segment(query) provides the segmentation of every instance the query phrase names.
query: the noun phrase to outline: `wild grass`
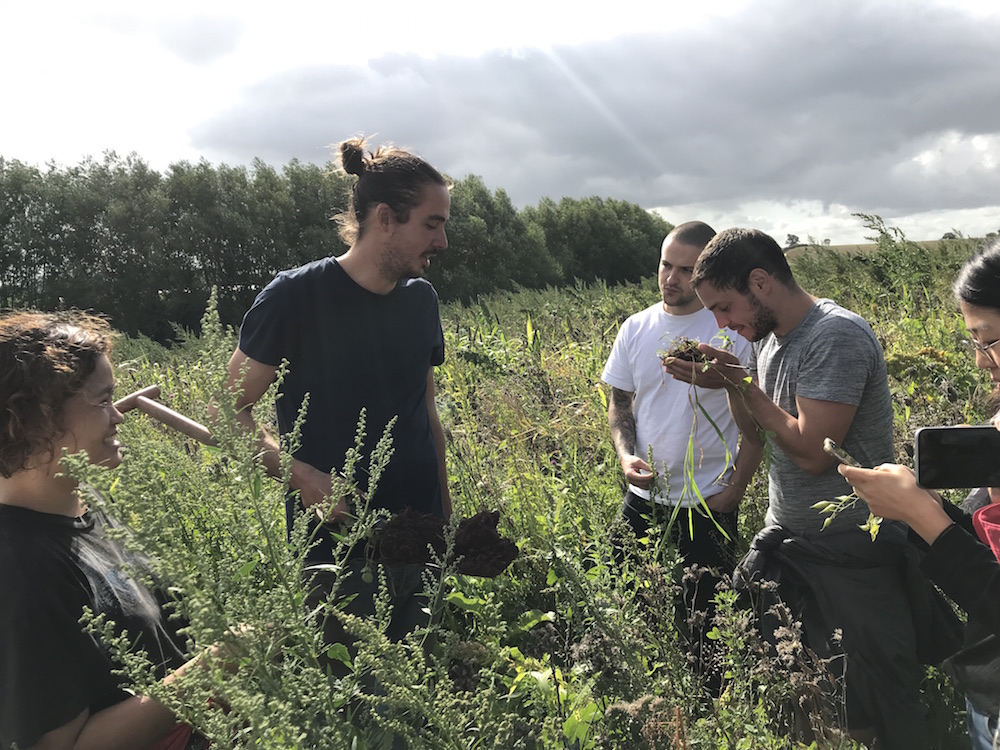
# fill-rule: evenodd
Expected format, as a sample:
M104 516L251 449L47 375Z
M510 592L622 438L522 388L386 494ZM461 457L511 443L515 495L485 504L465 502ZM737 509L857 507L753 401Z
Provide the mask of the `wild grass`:
M615 565L608 544L624 489L607 427L607 396L598 379L619 324L658 297L654 279L616 288L580 284L563 290L508 292L480 298L478 305L444 307L445 364L436 371L439 409L448 439L448 466L456 515L470 516L481 509L500 509L501 531L519 544L520 556L502 576L468 577L447 566L426 579L431 624L398 644L386 638L386 599L368 621L345 616L337 596L308 613L300 577L306 541L303 527L286 542L283 516L284 485L264 476L255 461L253 443L232 429L231 411L224 407L218 448L205 448L133 412L120 430L128 451L126 463L114 473L90 470L90 481L109 491L111 507L135 529L135 542L156 560L195 651L223 641L238 668L200 670L184 685L183 695L151 685L141 659L125 658L124 671L225 748L390 748L394 735L416 748L791 748L808 746L797 738L793 701L817 709L803 712L828 747L855 747L836 731L836 718L802 697L816 695L824 667L796 639L797 623L786 622L787 649L769 654L732 591L719 591L719 615L710 636L719 646L725 689L718 700L707 697L682 644L683 617L674 611L677 556L654 554L656 531L637 541L630 562ZM872 219L878 248L866 255L844 255L816 247L794 261L797 278L811 292L828 296L867 317L886 349L896 416L897 454L902 462L915 427L976 421L984 417L985 380L962 345L964 331L948 288L970 245L918 246ZM123 339L115 350L122 393L145 385L160 385L164 403L198 420L206 419L206 404L224 403L222 370L235 343L210 306L201 336L168 350L146 341ZM960 698L938 671L928 669L924 692L935 745L960 747L965 740ZM762 525L767 485L759 474L749 491L739 522L743 546ZM337 616L358 640L357 655L321 642L319 622ZM358 524L359 534L371 527L372 518Z

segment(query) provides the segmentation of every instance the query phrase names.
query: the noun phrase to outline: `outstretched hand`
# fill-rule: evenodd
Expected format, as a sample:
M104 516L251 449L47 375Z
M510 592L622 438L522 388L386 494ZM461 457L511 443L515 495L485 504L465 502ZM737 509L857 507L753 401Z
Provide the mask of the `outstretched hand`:
M663 366L666 373L678 380L708 389L730 388L742 386L748 376L746 371L740 363L738 358L731 352L715 348L705 343L698 344L698 349L708 360L700 363L674 357L668 357L663 360Z

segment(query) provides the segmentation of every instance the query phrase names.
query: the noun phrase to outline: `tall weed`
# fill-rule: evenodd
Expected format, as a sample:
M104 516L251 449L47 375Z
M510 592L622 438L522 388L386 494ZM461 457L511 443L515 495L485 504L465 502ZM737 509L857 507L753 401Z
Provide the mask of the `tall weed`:
M197 671L181 695L150 684L140 659L122 657L131 677L212 737L218 747L307 748L389 748L395 735L417 748L804 748L807 734L788 708L817 677L818 667L805 651L793 653L792 669L760 642L730 591L718 592L720 614L712 632L726 673L722 699L709 699L691 665L683 634L685 614L673 611L680 562L672 551L654 555L658 531L637 542L631 563L614 564L608 544L624 489L607 428L607 400L598 380L619 323L657 297L655 283L506 292L443 308L447 358L436 374L439 410L448 438L448 465L456 516L494 507L502 512L501 532L517 541L521 556L497 578L466 577L442 563L425 582L430 624L399 643L386 638L386 595L371 621L346 616L339 596L309 611L301 579L306 539L304 524L288 540L282 511L287 484L265 476L255 459L256 443L236 430L222 385L235 334L221 326L210 304L200 338L186 338L171 350L124 338L115 351L121 390L159 384L166 404L197 419L206 420L208 403L221 405L217 449L199 445L134 412L120 428L128 459L115 473L87 470L90 480L109 492L111 510L128 521L136 544L156 559L158 576L169 583L193 650L223 642L238 668ZM869 256L844 256L819 248L794 262L795 275L807 290L835 299L869 319L886 350L896 411L897 451L902 461L916 425L980 420L985 382L965 349L961 321L950 299L949 282L971 249L962 243L926 249L873 221L879 247ZM940 748L962 744L961 700L938 673L929 671L924 694ZM741 546L761 527L767 501L766 479L757 475L741 510ZM322 642L322 618L337 616L357 640L355 651ZM267 398L258 407L258 421L273 425L273 409ZM378 517L363 517L354 533L365 534ZM831 729L832 746L852 746Z

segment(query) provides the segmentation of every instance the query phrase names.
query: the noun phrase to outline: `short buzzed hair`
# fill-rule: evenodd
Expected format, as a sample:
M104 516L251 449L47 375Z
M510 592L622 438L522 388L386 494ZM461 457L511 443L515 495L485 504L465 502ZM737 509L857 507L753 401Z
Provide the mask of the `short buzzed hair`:
M690 221L675 226L668 234L664 240L664 244L668 241L672 239L679 243L704 249L709 242L716 234L715 230L706 223L699 221Z

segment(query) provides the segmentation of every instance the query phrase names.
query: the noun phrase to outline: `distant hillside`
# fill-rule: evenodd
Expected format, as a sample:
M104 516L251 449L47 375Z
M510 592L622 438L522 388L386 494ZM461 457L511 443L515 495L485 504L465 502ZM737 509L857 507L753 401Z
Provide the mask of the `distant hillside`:
M799 244L785 250L785 256L791 260L815 249L828 250L850 254L861 254L875 251L878 247L874 242L865 244L826 245L804 244ZM981 240L973 238L964 238L953 240L935 240L913 241L912 242L927 249L937 249L942 243L951 242L962 242L980 244Z

